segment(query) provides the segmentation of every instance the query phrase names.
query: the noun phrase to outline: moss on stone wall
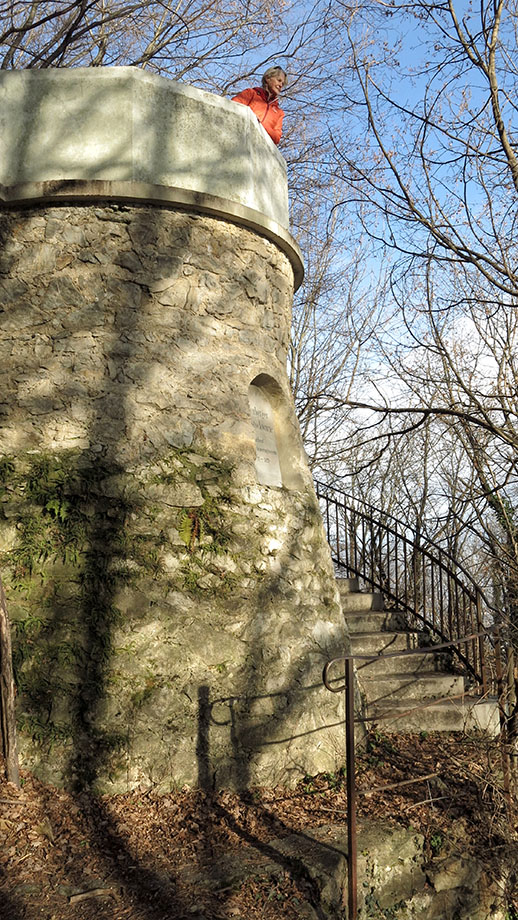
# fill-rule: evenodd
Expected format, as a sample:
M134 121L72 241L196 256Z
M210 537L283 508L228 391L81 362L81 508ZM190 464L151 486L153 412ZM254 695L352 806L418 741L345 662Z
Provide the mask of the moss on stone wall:
M69 451L58 454L29 453L0 460L0 530L1 564L10 596L15 674L19 697L19 728L48 753L56 742L73 742L79 732L93 730L87 725L92 703L102 695L106 669L114 653L113 633L124 617L115 601L119 592L160 576L163 591L177 589L198 595L212 591L211 575L222 591L229 590L233 573L228 568L230 534L225 517L232 505L227 488L231 471L225 463L181 450L173 450L141 478L112 465L85 459L80 452ZM130 708L140 708L164 682L151 673L130 691ZM96 743L112 748L123 743L124 739L105 732ZM176 571L168 576L165 571L172 552L179 563ZM170 504L166 527L160 527L165 498ZM211 484L217 481L217 497L210 493Z
M277 734L302 689L315 652L307 658L312 642L325 649L335 600L322 550L318 512L313 498L277 490L236 488L233 466L200 450L172 449L150 465L126 471L78 451L55 453L30 452L3 458L0 467L0 562L9 594L21 740L25 759L44 778L73 785L95 782L108 773L120 789L129 763L152 761L162 782L191 777L196 764L203 705L214 715L211 726L214 759L227 761L223 775L232 775L224 737L239 738L242 765L278 722ZM312 572L305 571L308 551L312 554ZM168 746L177 747L171 764ZM208 693L206 705L198 694Z

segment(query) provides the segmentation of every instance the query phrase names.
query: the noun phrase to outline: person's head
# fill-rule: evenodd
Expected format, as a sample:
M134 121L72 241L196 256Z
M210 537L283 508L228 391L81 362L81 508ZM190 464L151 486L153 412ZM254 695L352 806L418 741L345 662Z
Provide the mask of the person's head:
M262 87L272 96L278 96L282 90L286 87L287 81L287 76L285 71L279 66L272 66L265 72L262 78Z

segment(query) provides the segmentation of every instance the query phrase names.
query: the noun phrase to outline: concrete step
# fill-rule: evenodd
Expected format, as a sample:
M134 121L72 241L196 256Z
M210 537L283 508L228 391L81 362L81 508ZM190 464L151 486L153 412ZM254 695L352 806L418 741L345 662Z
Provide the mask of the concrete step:
M432 672L443 673L433 652L427 652L419 656L413 655L390 657L386 654L377 656L367 662L360 659L355 660L355 664L360 680L365 678L390 677L396 673L401 674L411 674L420 675ZM387 649L387 654L392 650Z
M339 592L341 596L351 593L359 593L359 585L358 578L349 578L337 577L336 581Z
M416 732L422 731L435 732L463 731L465 727L465 714L462 701L453 699L432 701L428 700L415 701L409 700L396 700L392 699L382 703L367 705L367 716L374 719L380 730L387 733Z
M379 676L369 677L367 669L361 677L361 688L367 701L372 704L379 702L385 702L392 699L401 700L414 700L438 698L461 695L464 690L464 678L460 675L433 672L411 673L394 673L389 676Z
M411 700L390 700L384 703L371 704L367 708L367 717L374 718L382 731L388 733L396 733L422 731L438 732L483 730L494 736L499 733L498 702L493 699L482 699L465 694L459 698L436 701L422 700L418 707L413 705Z
M380 632L385 630L392 631L403 631L406 627L406 621L405 614L401 611L382 610L378 611L345 612L345 616L349 633L352 634L359 632Z
M370 654L374 655L383 653L401 651L412 648L418 648L418 633L401 631L395 632L384 631L368 632L354 632L350 637L352 652L355 654Z
M480 698L471 696L466 694L463 700L463 709L465 722L464 729L466 731L479 730L487 732L493 737L496 737L500 731L499 707L497 698L493 697Z
M380 593L370 592L357 592L359 593L342 594L340 598L343 611L346 616L351 613L360 613L363 611L383 611L383 598Z

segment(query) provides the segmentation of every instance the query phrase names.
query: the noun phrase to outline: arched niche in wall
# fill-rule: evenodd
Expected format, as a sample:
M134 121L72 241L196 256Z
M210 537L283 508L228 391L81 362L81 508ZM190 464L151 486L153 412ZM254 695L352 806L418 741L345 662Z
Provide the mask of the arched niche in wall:
M289 489L302 489L304 485L302 470L304 464L302 446L292 407L275 379L266 374L259 374L249 385L249 400L251 419L254 432L256 449L256 473L258 482L264 485L283 487Z

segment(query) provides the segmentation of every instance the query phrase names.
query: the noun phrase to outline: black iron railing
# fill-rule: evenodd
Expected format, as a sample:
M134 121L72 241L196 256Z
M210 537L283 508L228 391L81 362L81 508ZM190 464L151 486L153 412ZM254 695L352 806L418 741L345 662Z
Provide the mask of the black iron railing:
M364 586L382 593L386 607L404 612L408 628L421 630L428 634L430 643L451 643L456 637L477 636L468 642L454 642L451 648L467 673L483 692L496 689L496 675L493 665L492 645L483 631L493 622L484 595L468 572L440 546L424 537L408 524L334 487L316 481L315 486L322 513L333 560L337 568L350 577L357 577Z

